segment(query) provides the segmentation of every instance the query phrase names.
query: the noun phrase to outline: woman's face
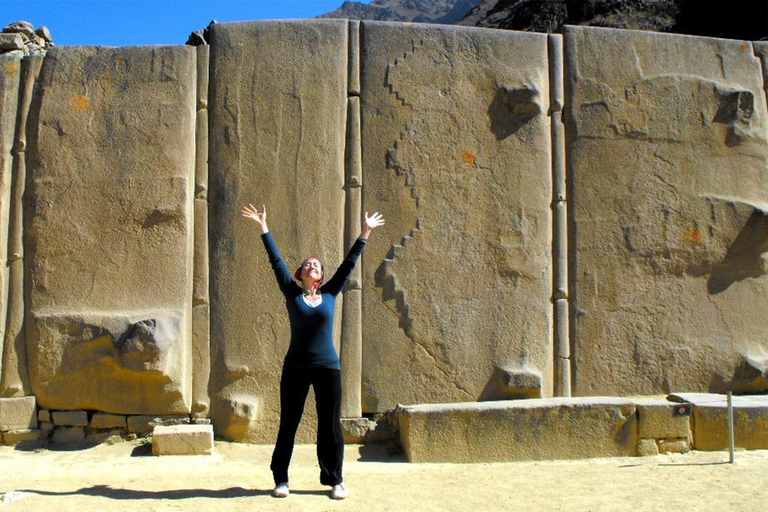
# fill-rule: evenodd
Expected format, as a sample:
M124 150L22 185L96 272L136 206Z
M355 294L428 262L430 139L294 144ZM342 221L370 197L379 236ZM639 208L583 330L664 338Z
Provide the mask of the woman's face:
M321 280L323 276L321 263L318 259L310 258L302 264L301 273L301 280L304 281L317 282Z

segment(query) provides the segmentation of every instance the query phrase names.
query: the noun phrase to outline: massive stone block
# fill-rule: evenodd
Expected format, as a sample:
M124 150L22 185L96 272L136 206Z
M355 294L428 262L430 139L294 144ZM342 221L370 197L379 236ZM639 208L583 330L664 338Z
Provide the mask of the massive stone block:
M210 122L209 155L211 346L211 412L217 434L236 440L274 442L279 418L279 377L290 334L283 298L266 257L257 224L240 217L242 204L267 205L269 226L288 266L295 269L304 257L314 253L324 260L327 271L332 271L342 258L344 199L344 151L347 87L347 22L343 20L312 20L214 24L212 32L209 100ZM305 425L298 439L309 440L313 405L308 405ZM341 299L337 305L337 322L341 320Z
M382 411L401 403L477 401L488 385L494 386L496 368L542 374L542 396L552 395L551 230L551 170L547 46L547 35L438 26L364 22L361 31L364 193L363 210L383 212L388 224L372 236L364 257L363 296L363 411Z
M1 55L0 60L0 261L7 261L8 229L11 183L13 160L11 152L14 145L14 140L20 80L21 59L17 56ZM3 265L0 274L0 325L3 330L0 334L0 381L2 381L4 344L4 334L7 302L8 280L8 273L7 266Z
M766 391L768 387L764 374L768 349L768 281L766 259L768 248L768 188L765 96L762 90L761 66L747 42L571 26L565 33L565 52L568 81L566 103L571 216L572 338L576 368L574 395L651 394L673 390L712 391Z
M405 406L397 410L401 442L410 462L465 463L629 456L635 454L637 435L636 407L631 401L619 398L592 397L588 398L558 398L506 401Z
M189 413L191 404L191 335L195 105L195 50L190 47L157 47L126 48L56 47L46 55L29 118L28 175L25 218L27 337L32 388L42 407L66 409L95 409L118 414L156 414Z

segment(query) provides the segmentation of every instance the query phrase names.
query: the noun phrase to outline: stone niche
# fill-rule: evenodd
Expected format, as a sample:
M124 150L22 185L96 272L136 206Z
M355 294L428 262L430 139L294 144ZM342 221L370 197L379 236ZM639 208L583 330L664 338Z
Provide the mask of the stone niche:
M239 215L243 204L267 205L269 227L289 268L297 268L303 258L313 253L323 259L326 269L334 269L342 259L344 212L344 151L347 93L347 20L308 20L229 23L214 24L212 30L210 62L209 201L211 328L211 415L217 434L232 440L254 442L274 442L279 421L279 383L283 359L291 336L283 297L278 287L263 246L258 226ZM299 441L313 440L314 404L310 395ZM338 298L336 319L341 320L342 299Z
M574 395L650 394L680 390L722 392L726 390L764 392L768 344L768 282L766 256L768 249L768 145L766 141L766 109L760 63L747 42L631 31L570 27L565 33L567 147L570 191L571 332L575 358Z
M361 84L363 164L363 210L383 212L388 222L370 239L363 261L363 412L385 411L400 403L460 402L503 397L503 392L487 392L497 385L497 368L525 368L543 377L536 394L552 395L551 212L552 190L547 35L441 26L363 22L361 31Z
M160 414L189 413L191 405L191 331L195 101L195 49L161 46L122 48L84 47L55 47L45 56L29 115L25 225L26 337L32 389L42 407L64 409L92 409L121 414Z

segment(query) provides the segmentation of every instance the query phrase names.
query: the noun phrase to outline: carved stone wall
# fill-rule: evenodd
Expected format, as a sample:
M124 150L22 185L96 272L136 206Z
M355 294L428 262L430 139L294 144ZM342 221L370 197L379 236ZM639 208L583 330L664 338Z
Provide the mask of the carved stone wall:
M195 107L195 51L188 47L87 48L55 47L45 56L30 110L27 186L24 201L26 338L32 391L42 406L57 409L90 409L123 414L190 413L191 403L191 321Z
M654 33L570 27L564 34L567 76L566 102L572 233L572 338L575 354L574 392L579 395L648 394L690 389L714 391L766 391L764 374L768 347L768 281L766 261L768 246L768 142L766 138L766 108L761 66L750 43Z
M143 425L211 419L218 435L236 441L273 442L279 419L279 377L289 338L288 318L257 228L238 214L244 203L267 204L269 226L289 267L316 253L332 272L359 232L362 211L384 213L388 223L374 233L337 306L337 347L342 357L345 416L382 412L400 403L431 403L578 395L628 395L670 392L768 391L768 222L768 152L765 44L573 26L561 36L458 27L336 20L308 20L213 24L210 47L51 48L46 56L0 56L0 259L7 262L0 274L0 396L35 396L41 408L100 418L107 412ZM299 441L313 441L314 406L310 395Z
M362 22L362 77L364 210L386 212L388 224L371 238L364 260L363 346L364 350L363 390L364 412L384 411L400 403L471 401L502 398L504 391L492 377L497 369L538 375L537 392L547 397L552 394L551 219L551 171L547 45L547 35L369 22Z

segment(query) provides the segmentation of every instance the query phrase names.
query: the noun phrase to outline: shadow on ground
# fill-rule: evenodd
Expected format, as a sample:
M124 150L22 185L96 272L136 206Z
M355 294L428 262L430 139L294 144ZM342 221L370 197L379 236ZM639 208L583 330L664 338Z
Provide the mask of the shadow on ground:
M59 497L76 495L102 497L117 500L179 500L199 498L233 498L267 496L271 496L271 490L249 489L238 487L217 490L207 489L183 489L156 491L150 491L115 488L105 485L97 485L72 491L63 491L59 492L33 489L19 489L14 492L35 494L43 496L54 496ZM328 491L305 491L292 489L290 494L305 495L328 495Z

